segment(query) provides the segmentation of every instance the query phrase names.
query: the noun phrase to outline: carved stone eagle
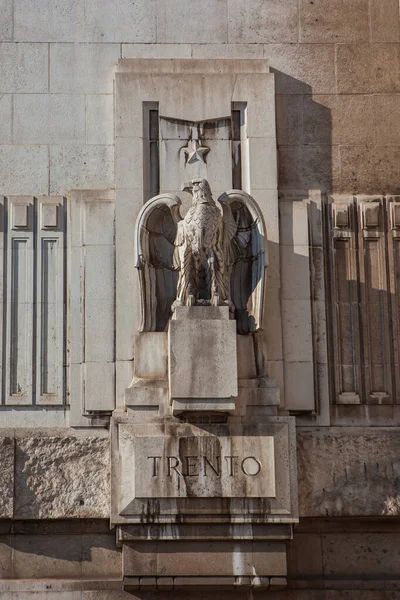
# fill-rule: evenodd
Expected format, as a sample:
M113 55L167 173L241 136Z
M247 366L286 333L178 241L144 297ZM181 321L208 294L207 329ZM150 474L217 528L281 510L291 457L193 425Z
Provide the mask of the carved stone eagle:
M216 203L213 198L209 184L204 178L184 185L183 189L192 191L193 203L183 220L179 210L182 201L174 194L164 194L154 197L146 203L139 214L136 226L136 266L139 270L142 318L141 331L164 331L176 305L228 305L235 314L238 333L247 333L261 328L266 260L265 243L265 229L261 213L254 199L243 191L233 190L222 194Z
M225 259L223 249L224 234L222 216L212 196L210 187L206 179L192 181L192 186L184 186L184 190L191 187L193 196L193 203L184 218L179 222L175 242L174 264L179 270L176 299L172 306L173 310L176 305L187 305L206 304L217 305L229 303L229 293L225 275Z

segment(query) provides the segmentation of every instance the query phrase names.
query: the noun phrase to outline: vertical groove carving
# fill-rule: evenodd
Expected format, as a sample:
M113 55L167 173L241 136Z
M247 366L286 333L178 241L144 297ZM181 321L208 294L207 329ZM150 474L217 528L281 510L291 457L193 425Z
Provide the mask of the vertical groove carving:
M145 158L144 163L144 177L143 181L144 191L144 200L147 200L159 193L160 185L160 159L159 140L160 136L159 125L159 106L158 102L143 102L143 153Z
M363 313L365 340L365 359L364 364L367 399L372 400L374 395L380 399L388 398L387 392L388 386L387 376L388 358L386 350L385 336L387 313L384 296L385 291L381 289L381 284L378 270L381 266L381 255L379 240L364 240L363 262L365 281L365 289L363 301L364 307Z
M11 249L11 263L12 269L11 273L10 340L10 387L9 392L11 396L20 397L29 396L31 392L30 370L29 358L31 354L32 334L32 301L30 294L28 279L29 275L28 246L28 239L13 239Z
M398 298L398 272L400 253L396 255L397 250L394 233L387 241L387 219L386 206L382 198L362 196L355 199L336 197L331 203L331 217L329 225L331 233L331 282L333 293L333 338L335 403L340 404L391 404L393 400L393 344L396 348L395 359L398 363L399 352L397 338L399 313ZM397 315L391 332L391 309ZM389 301L389 289L392 290L392 307ZM390 250L387 256L387 242ZM390 272L390 286L387 278Z
M6 376L5 378L6 366L5 361L7 356L6 351L6 324L5 320L6 316L6 303L7 293L6 276L7 272L6 229L5 198L0 195L0 340L1 338L0 347L0 406L5 404L5 384Z
M359 243L360 247L360 282L362 309L363 343L363 371L366 396L366 403L373 404L387 404L392 402L392 395L390 353L388 308L388 291L386 269L385 234L383 224L383 204L381 199L359 202L360 218Z
M64 400L64 261L63 198L54 196L36 200L31 196L9 197L7 204L7 246L4 250L5 288L4 306L5 342L2 347L2 362L6 367L3 404L24 406L62 404Z
M58 405L64 403L64 375L63 371L64 321L64 266L63 197L42 197L38 202L37 238L37 309L36 336L37 340L36 373L36 403L42 405Z
M5 402L10 405L33 405L33 358L35 350L33 325L34 319L33 283L34 267L34 238L33 233L34 213L34 198L25 196L9 198L7 203L8 213L8 230L6 314L6 332L5 359L6 369Z
M393 367L393 402L397 404L400 403L400 242L400 197L388 197L386 206L387 210L386 219L388 233L387 236L388 258L389 285L391 314L390 319L391 326L390 329L392 337L393 359L392 363Z
M58 303L57 284L58 240L46 239L42 241L42 262L41 266L42 270L42 298L40 310L41 316L41 343L40 374L41 386L40 395L47 394L57 394L59 381L58 372L58 361L57 352L60 340L58 338Z
M360 365L360 323L357 275L357 255L356 238L354 230L355 218L352 198L346 202L331 202L331 261L332 283L332 315L333 321L334 355L334 384L337 404L359 404L362 392Z
M241 140L241 131L244 119L244 109L236 106L238 104L233 102L232 109L232 122L231 133L232 141L231 140L232 147L232 185L233 189L242 189L242 163Z
M396 391L396 403L400 403L400 399L399 395L400 389L400 362L399 358L400 354L400 239L396 236L392 236L392 252L393 268L391 269L392 279L391 292L392 306L392 325L394 352L394 368Z

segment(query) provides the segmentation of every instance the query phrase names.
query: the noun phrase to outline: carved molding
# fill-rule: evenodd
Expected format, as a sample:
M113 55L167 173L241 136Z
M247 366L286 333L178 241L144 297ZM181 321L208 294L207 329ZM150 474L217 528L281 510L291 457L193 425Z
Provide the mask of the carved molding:
M338 201L333 204L334 227L338 229L348 229L350 226L349 203L345 202L340 202Z
M332 292L332 337L334 357L334 374L333 378L334 400L335 404L390 404L394 402L393 376L396 371L396 359L393 363L393 346L397 347L398 308L392 304L397 296L396 256L397 248L397 227L400 222L400 213L393 199L374 196L337 196L331 198L329 203L330 255L330 284Z
M363 229L378 228L379 224L379 218L381 206L381 202L377 201L362 201L360 205L361 227Z

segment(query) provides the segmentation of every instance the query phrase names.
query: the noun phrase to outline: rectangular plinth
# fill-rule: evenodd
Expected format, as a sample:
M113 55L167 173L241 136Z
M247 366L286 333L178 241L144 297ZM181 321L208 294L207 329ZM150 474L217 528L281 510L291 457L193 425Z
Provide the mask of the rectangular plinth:
M202 407L200 400L225 399L230 400L238 396L237 369L236 332L236 325L234 321L229 320L229 307L179 307L174 319L170 321L168 338L169 356L169 382L171 399L196 400L196 410L212 410L212 405ZM190 411L190 401L187 405Z
M125 576L148 577L166 576L175 577L242 577L255 575L266 576L285 577L287 572L285 543L281 541L271 542L255 542L249 541L239 542L210 542L199 540L190 542L173 541L167 542L153 542L125 543L123 547L123 556Z

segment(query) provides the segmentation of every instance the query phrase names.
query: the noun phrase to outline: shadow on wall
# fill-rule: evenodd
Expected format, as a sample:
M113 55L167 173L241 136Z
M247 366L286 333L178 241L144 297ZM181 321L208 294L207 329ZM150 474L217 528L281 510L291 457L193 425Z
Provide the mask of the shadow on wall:
M326 351L324 347L326 336L324 306L325 295L324 284L324 252L321 233L322 223L320 207L314 202L300 202L309 199L309 190L318 190L327 195L335 188L332 152L332 119L330 109L314 100L310 86L279 71L271 69L275 76L276 98L276 116L278 159L278 182L280 225L280 242L279 246L280 264L283 358L285 408L297 412L322 414L322 404L326 409L329 401L325 386L327 367ZM320 300L318 314L315 300Z
M0 573L0 579L73 579L78 580L85 579L100 580L121 578L121 550L116 547L115 532L109 529L109 522L105 520L87 520L83 521L51 520L37 522L15 521L11 523L4 523L0 540L2 544L2 553Z
M299 492L299 508L301 517L376 517L400 515L400 497L399 491L400 471L399 446L398 435L395 428L385 430L380 428L360 429L343 427L332 432L322 428L316 432L308 430L297 431L297 448Z
M332 154L332 119L330 109L315 101L312 95L312 87L275 69L271 68L271 72L275 73L277 142L278 150L278 188L281 193L291 192L300 197L307 198L309 189L319 189L324 193L331 193L333 189L337 189L337 163Z

